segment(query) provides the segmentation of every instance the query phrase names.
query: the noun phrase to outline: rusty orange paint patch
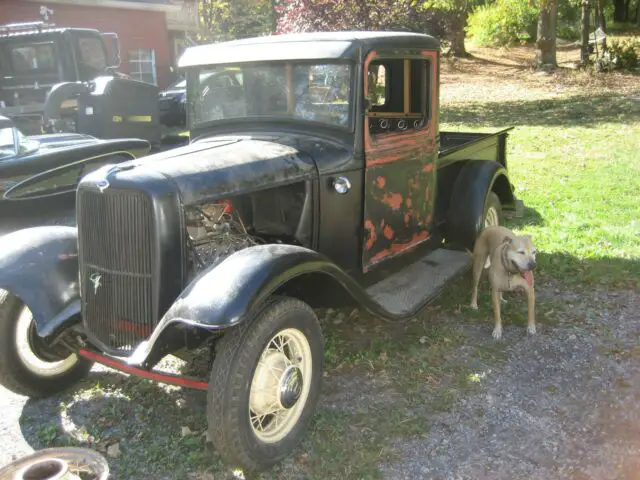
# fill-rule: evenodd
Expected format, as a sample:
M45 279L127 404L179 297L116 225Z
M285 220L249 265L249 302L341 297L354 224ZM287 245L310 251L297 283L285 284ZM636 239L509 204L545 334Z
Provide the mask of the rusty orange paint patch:
M375 243L377 239L376 231L374 223L370 220L366 220L365 223L365 228L368 230L369 234L368 238L365 245L366 250L370 250L373 246Z
M386 179L383 177L382 176L378 176L376 179L376 186L381 189L385 187L386 183Z
M406 226L408 226L412 217L411 213L405 213L404 216L404 222Z
M387 239L392 240L394 237L394 233L395 233L392 227L388 225L384 228L383 233L384 235Z
M388 193L390 194L385 194L382 201L393 210L397 210L401 207L403 199L401 194L397 193Z
M433 163L428 163L423 166L423 172L432 172L434 168L434 167Z
M389 248L382 250L372 257L370 263L373 264L377 263L386 258L395 254L411 248L415 246L419 243L429 238L429 234L426 230L414 234L412 238L407 242L392 244Z
M410 209L412 205L412 201L411 198L406 198L405 200L405 204L408 209Z

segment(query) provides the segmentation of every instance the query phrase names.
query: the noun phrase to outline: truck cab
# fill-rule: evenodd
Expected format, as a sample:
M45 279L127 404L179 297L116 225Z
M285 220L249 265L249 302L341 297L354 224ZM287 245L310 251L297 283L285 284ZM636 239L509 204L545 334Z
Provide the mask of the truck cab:
M428 35L400 32L341 32L281 35L190 47L179 61L187 80L187 108L191 142L186 146L96 170L82 178L77 189L77 228L52 227L14 232L3 239L6 249L0 256L0 289L7 292L0 304L0 325L15 333L0 338L0 352L11 352L13 339L18 338L19 312L30 310L38 348L54 362L69 362L51 378L44 375L12 376L7 362L21 362L10 354L0 357L0 382L33 396L63 388L82 377L92 362L103 363L135 375L208 391L209 435L223 459L250 472L266 469L289 454L304 435L319 397L323 365L322 330L314 309L354 305L391 321L410 318L470 267L469 249L484 226L501 223L504 211L518 206L508 174L505 148L508 129L489 134L439 131L439 41ZM169 353L187 358L204 353L209 363L208 378L158 372L155 365Z

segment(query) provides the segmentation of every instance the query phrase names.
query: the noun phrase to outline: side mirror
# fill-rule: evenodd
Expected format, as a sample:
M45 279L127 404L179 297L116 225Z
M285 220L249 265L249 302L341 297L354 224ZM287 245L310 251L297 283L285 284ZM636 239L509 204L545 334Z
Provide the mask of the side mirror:
M118 37L116 33L102 33L102 37L104 38L106 47L108 52L109 68L119 68L121 64L120 47L119 41Z

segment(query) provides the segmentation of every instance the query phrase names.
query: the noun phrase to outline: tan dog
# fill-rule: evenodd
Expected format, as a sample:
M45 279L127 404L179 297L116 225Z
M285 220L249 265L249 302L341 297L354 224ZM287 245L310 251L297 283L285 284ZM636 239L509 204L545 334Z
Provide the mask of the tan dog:
M492 289L492 301L495 323L493 334L494 339L500 339L502 334L502 325L500 309L500 302L503 301L502 292L523 289L527 295L528 309L528 325L527 330L531 335L536 333L534 309L535 309L535 297L534 282L532 270L536 268L536 251L530 235L516 235L507 228L500 226L492 226L484 229L476 241L473 253L473 285L471 307L477 310L477 302L478 286L483 269L489 269L489 278Z

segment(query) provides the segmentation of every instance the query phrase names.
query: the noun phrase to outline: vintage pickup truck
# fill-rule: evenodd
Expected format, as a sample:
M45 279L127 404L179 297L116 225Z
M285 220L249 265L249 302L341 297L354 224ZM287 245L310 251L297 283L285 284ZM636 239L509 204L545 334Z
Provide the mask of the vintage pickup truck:
M517 200L506 170L506 129L492 134L439 132L439 41L428 35L398 32L344 32L282 35L191 47L179 60L187 79L187 108L191 142L187 146L98 169L81 179L77 192L77 227L41 227L17 231L2 238L0 257L0 384L28 396L51 395L82 379L95 361L140 377L207 391L208 432L224 461L251 472L266 469L290 453L303 437L318 401L323 374L323 334L314 309L352 304L391 321L413 316L470 265L467 252L484 226L502 223L503 211L516 209ZM204 352L209 368L207 377L199 378L159 371L158 362L170 354L187 359L196 352ZM236 81L222 86L208 83L219 71L229 71Z

